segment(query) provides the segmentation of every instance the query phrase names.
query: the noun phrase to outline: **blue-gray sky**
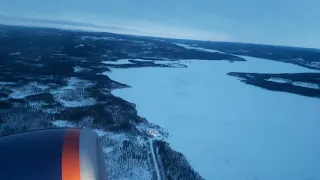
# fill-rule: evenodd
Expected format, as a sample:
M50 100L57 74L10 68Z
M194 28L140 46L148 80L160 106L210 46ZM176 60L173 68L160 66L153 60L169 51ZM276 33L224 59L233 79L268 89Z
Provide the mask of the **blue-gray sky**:
M211 0L1 0L0 5L0 14L7 16L24 17L35 17L49 19L66 20L83 22L131 29L140 31L147 35L166 36L199 39L260 43L320 48L320 0Z

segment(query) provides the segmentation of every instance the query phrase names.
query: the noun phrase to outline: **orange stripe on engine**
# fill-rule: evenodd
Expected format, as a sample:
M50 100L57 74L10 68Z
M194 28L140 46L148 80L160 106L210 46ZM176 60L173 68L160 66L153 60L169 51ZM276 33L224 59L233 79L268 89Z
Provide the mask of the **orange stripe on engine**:
M80 180L80 166L79 151L79 147L80 129L67 129L64 138L62 156L62 180Z

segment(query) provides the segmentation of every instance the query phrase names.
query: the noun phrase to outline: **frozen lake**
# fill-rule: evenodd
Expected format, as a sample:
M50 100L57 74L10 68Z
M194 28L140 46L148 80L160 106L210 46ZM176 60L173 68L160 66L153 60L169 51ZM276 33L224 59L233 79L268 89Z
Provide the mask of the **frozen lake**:
M320 100L287 93L270 91L244 84L235 78L225 74L229 72L285 73L308 72L318 72L294 65L255 58L243 57L249 61L230 63L223 61L209 61L195 60L181 61L182 64L186 64L189 68L148 68L114 69L110 72L104 73L112 79L133 87L112 91L113 94L136 104L139 115L147 118L147 120L164 128L169 132L170 136L167 140L175 150L183 153L197 172L206 179L231 180L283 180L320 179L320 130Z

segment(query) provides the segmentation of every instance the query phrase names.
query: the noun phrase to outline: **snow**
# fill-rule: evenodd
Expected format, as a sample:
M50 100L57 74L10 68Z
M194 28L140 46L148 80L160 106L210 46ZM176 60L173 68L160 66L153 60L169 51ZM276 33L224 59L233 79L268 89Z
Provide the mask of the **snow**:
M80 45L75 46L75 48L84 47L84 45L82 44L78 44Z
M279 83L291 83L292 81L288 79L280 78L270 78L265 81L269 81Z
M101 37L87 36L80 36L82 37L78 37L82 40L89 40L87 39L94 40L123 40L121 39L117 39L113 37Z
M140 123L140 124L136 126L136 128L141 134L145 134L149 136L150 138L158 140L162 140L166 135L165 133L167 133L162 129L157 129L160 127L152 127L152 125L144 123Z
M125 140L128 140L128 138L126 134L122 133L117 133L117 134L110 132L99 129L94 129L94 130L98 135L100 137L106 136L107 137L110 139L117 141L121 141L121 142Z
M38 58L33 58L23 57L19 57L20 59L27 60L31 60L38 61L40 59Z
M134 61L145 62L154 62L152 63L157 64L170 65L172 67L180 68L184 68L184 67L181 63L180 65L180 61L170 60L153 60L137 59L133 59Z
M164 65L168 64L179 63L179 61L175 61L165 60L158 60L153 62L155 62L155 64L166 64Z
M123 151L123 143L125 140L130 141L139 145L143 148L143 146L146 142L139 136L136 137L135 142L133 139L129 139L128 135L124 133L118 133L110 132L99 129L94 129L98 136L105 140L114 142L111 146L105 145L103 147L103 152L106 153L107 159L106 157L107 171L110 173L109 176L110 179L115 179L146 180L151 179L151 173L148 168L146 161L140 161L139 159L131 158L124 161L123 158L123 153L129 153Z
M16 52L15 53L11 53L8 55L21 55L21 52Z
M141 136L136 136L136 139L137 143L138 143L142 146L146 144L146 140L143 140L145 139Z
M92 71L92 69L87 68L83 68L79 66L75 66L74 68L73 66L74 72L78 73L79 72L85 72Z
M226 53L216 50L203 48L199 47L196 47L184 44L174 43L177 45L181 47L183 47L187 49L190 49L200 51L214 53L221 53L226 54Z
M159 64L168 65L172 67L179 68L185 68L185 66L181 64L180 63L179 61L161 60L153 60L137 59L119 59L116 61L104 61L101 63L108 65L118 65L131 64L135 64L129 61L130 60L141 62L153 62L155 64Z
M141 59L132 59L132 60L140 62L155 62L155 60Z
M36 82L32 82L27 85L25 85L21 87L14 89L12 89L12 93L10 94L9 95L10 98L17 99L22 99L28 96L37 94L42 93L47 89L49 88L48 86L41 84L40 84Z
M128 151L124 151L123 144L123 140L129 140L128 136L124 133L116 133L110 132L100 129L92 129L97 133L101 140L102 144L102 149L105 154L106 159L105 160L107 167L108 175L108 179L114 179L147 180L152 179L152 175L149 169L147 160L142 160L142 161L138 158L132 158L124 159L124 153L128 153ZM66 120L56 120L52 122L52 126L60 128L80 128L79 124L70 122ZM142 151L143 146L140 147L138 146L135 152L139 152L139 147L141 151Z
M128 140L128 137L123 133L116 133L118 134L111 132L105 131L101 129L93 129L97 134L99 137L103 137L104 136L108 137L108 139L111 139L121 143L125 140ZM64 120L55 120L51 123L56 127L60 127L60 128L64 127L68 127L73 128L78 127L77 124L69 122L70 121ZM103 147L109 150L113 147Z
M103 152L105 153L109 153L113 151L113 147L105 147L107 148L103 148Z
M304 62L305 60L301 58L291 58L291 60L299 62L300 60L300 62Z
M96 99L92 98L82 98L84 99L70 100L66 100L60 99L59 102L63 105L61 106L68 107L78 107L91 106L97 104L97 103Z
M43 106L46 105L47 105L47 103L40 101L34 101L36 102L29 101L27 104L27 106L33 109L34 110L38 111L43 110Z
M74 128L75 126L75 125L65 120L54 120L56 121L52 121L52 123L55 127L62 128L68 127L69 128Z
M86 94L85 88L91 87L95 84L91 82L90 81L81 79L75 77L71 77L67 79L67 85L58 89L49 91L54 97L55 100L59 102L65 107L78 107L91 106L96 104L97 103L96 99L92 97L88 97L88 94Z
M320 62L312 62L308 63L309 66L313 67L320 68Z
M0 86L10 85L14 85L16 83L10 82L8 82L0 81Z
M128 140L128 137L123 133L117 133L110 132L100 129L93 129L97 134L100 137L106 136L109 139L116 140L114 141L121 142L125 140ZM68 127L73 128L77 127L77 125L66 120L55 120L51 123L56 127Z
M103 150L106 154L106 158L107 170L109 174L109 178L112 179L147 180L151 179L151 173L148 167L148 162L144 160L137 159L135 158L123 159L123 154L129 152L125 152L123 146L123 141L130 141L138 146L135 152L138 153L139 149L142 150L143 146L146 142L141 139L141 137L137 139L131 139L124 133L115 133L106 131L99 129L93 129L102 139L113 142L113 144L108 146L104 145Z
M56 114L60 113L57 108L43 108L42 106L41 111L49 114Z
M173 149L183 153L194 168L206 179L222 179L226 180L241 179L297 180L306 179L320 179L320 154L320 130L319 112L320 103L319 99L306 97L287 93L270 91L245 84L226 74L230 72L283 73L316 72L300 66L256 58L244 57L248 62L229 63L222 61L206 61L202 60L182 61L189 68L147 68L115 69L107 75L112 79L133 86L130 88L113 90L113 94L136 104L139 115L167 130L170 135L167 140L171 145Z
M304 72L312 73L316 73L320 72L318 70L314 70L299 66L294 64L284 63L277 61L268 60L260 58L251 57L247 56L236 56L241 57L247 60L249 62L236 62L235 66L236 65L242 66L243 67L238 70L229 70L233 72L235 71L240 72L260 73L306 73Z
M162 60L168 60L169 61L173 59L160 57L149 56L145 56L141 58L144 59L144 60L150 58Z
M292 82L292 80L281 78L270 78L266 80L269 81L270 81L278 83L292 83L293 85L302 87L316 89L320 89L319 85L315 83L301 82L296 81Z
M129 175L122 177L121 180L148 180L152 179L150 172L147 169L147 167L143 167L139 166L137 167L133 167L129 170L132 171L126 174L130 174Z
M198 47L196 47L184 44L174 43L175 44L181 47L183 47L187 49L191 49L199 51L215 53L229 54L232 55L237 56L239 55L232 54L232 51L228 51L229 53L222 52L217 50L209 49ZM310 62L306 64L310 67L320 68L320 62L316 62L318 61L314 62ZM293 58L290 60L294 61L299 62L305 62L305 60L301 58ZM248 57L249 56L240 56L238 57L248 58ZM249 51L235 51L238 52L251 52ZM272 55L272 53L268 52L269 55ZM249 57L250 58L252 58L253 57ZM259 59L258 57L257 59Z
M129 60L133 60L131 59L120 59L116 61L105 61L101 62L104 64L111 65L117 65L130 64L134 64L129 61Z
M107 135L108 133L105 131L97 129L93 130L97 133L99 137Z
M29 86L30 86L43 90L45 90L49 88L49 86L35 82L31 82L30 84L29 82Z
M152 153L152 158L155 166L156 176L157 174L157 179L161 180L161 177L157 161L156 159L157 159L156 155L154 151L153 144L152 140L149 140L151 155Z
M71 77L67 79L67 86L66 86L62 89L80 89L78 88L82 89L93 86L94 84L91 82L87 80L80 79L75 77Z
M301 86L302 87L316 89L320 89L320 83L319 85L314 83L302 82L293 82L292 84L296 86Z

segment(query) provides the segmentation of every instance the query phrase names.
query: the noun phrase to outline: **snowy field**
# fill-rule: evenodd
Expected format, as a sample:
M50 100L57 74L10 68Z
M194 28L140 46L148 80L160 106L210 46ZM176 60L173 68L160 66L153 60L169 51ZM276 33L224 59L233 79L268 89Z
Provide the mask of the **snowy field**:
M106 131L99 129L92 129L97 133L100 138L106 158L106 164L107 168L108 178L112 180L119 180L117 179L126 180L149 180L153 177L149 169L148 170L148 165L146 161L133 158L128 158L124 159L123 155L129 153L123 148L124 141L131 141L136 147L138 152L143 150L143 146L147 146L147 141L142 138L143 137L138 136L134 139L130 139L127 134L123 133L114 133ZM75 124L64 120L56 120L51 123L55 127L61 128L66 127L76 128L80 128L79 124Z
M167 140L171 145L173 149L183 153L196 171L206 179L229 180L300 180L305 179L311 180L320 179L320 130L320 103L319 99L306 97L287 93L270 91L243 83L233 77L225 74L229 72L285 73L312 72L316 71L293 65L279 62L248 57L244 57L248 62L229 63L224 61L203 61L195 60L181 61L182 64L186 64L189 68L146 68L114 69L106 74L112 79L133 87L115 90L113 94L136 104L139 115L147 118L147 120L166 129L170 135Z

